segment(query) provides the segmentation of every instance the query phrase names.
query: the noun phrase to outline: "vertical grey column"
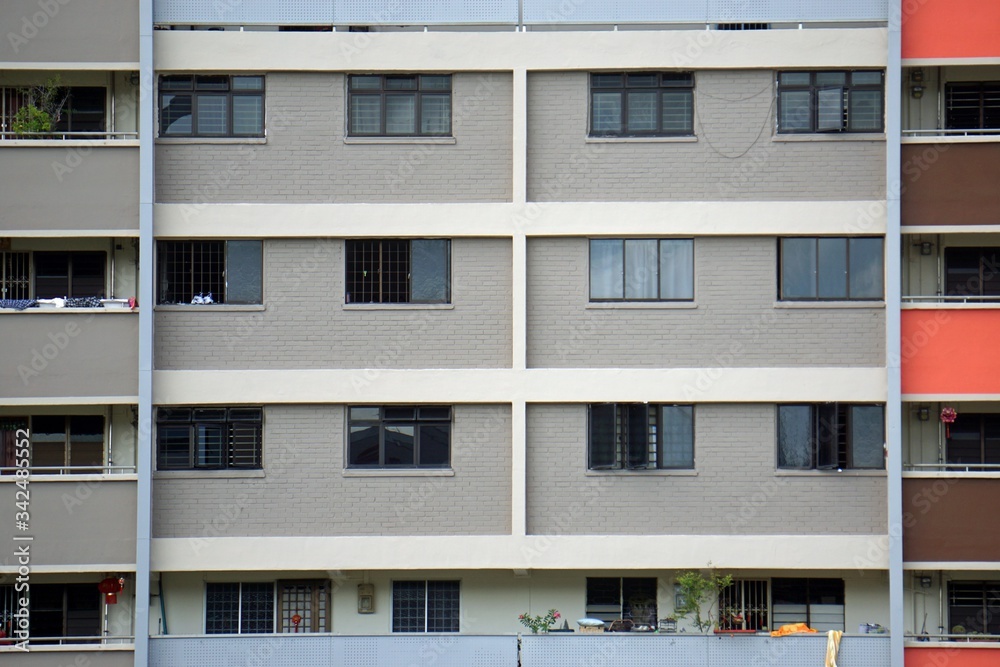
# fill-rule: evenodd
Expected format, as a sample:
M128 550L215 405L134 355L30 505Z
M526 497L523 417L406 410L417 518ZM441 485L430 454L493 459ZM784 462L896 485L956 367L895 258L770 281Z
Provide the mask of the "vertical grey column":
M138 403L139 421L136 460L138 481L137 486L135 618L135 642L134 667L144 667L149 664L149 618L151 511L152 392L153 326L153 209L154 187L153 134L155 87L155 74L153 64L153 0L140 0L139 50L140 64L140 93L138 123L140 147L139 200L140 261L139 284L139 344Z
M888 543L889 547L890 645L891 667L904 667L904 605L903 562L901 394L900 349L901 344L900 313L901 309L900 162L901 121L901 0L889 0L888 57L885 83L886 99L886 172L887 222L885 247L886 265L886 346L887 368L887 441L889 452L887 461Z

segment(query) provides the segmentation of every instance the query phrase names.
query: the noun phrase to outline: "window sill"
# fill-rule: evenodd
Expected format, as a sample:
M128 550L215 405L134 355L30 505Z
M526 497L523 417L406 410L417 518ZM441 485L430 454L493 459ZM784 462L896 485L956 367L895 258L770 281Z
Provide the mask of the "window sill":
M457 143L456 138L452 136L450 137L343 137L343 143L349 145L378 144L403 145L412 144L453 145Z
M433 304L389 303L385 304L365 303L344 303L341 307L345 310L369 311L388 310L452 310L455 308L454 304Z
M262 304L188 304L164 304L153 307L155 312L174 312L181 311L183 312L196 311L246 312L263 311L267 308Z
M675 470L667 469L650 469L648 470L587 470L584 476L591 477L612 477L616 476L637 477L642 477L651 476L658 477L662 476L667 477L695 477L699 474L697 470L689 469L679 469Z
M885 309L885 301L776 301L772 306L777 309Z
M265 478L265 470L260 470L183 470L153 471L152 479L240 479Z
M886 142L886 135L883 133L876 133L812 133L790 134L776 134L772 136L772 142L830 142L859 141L882 142Z
M622 302L590 302L584 307L587 309L601 310L606 309L679 309L697 309L699 305L695 302L632 302L624 301Z
M219 145L234 144L251 144L262 145L267 143L267 137L157 137L154 144L214 144Z
M599 137L587 136L584 143L694 143L698 142L697 136L666 136L636 137Z
M342 474L343 477L453 477L455 473L453 469L429 469L408 468L404 469L343 469Z
M839 471L835 469L831 470L805 470L777 469L774 476L781 477L821 477L836 476L859 477L878 477L883 478L888 476L886 470L858 470L844 469Z

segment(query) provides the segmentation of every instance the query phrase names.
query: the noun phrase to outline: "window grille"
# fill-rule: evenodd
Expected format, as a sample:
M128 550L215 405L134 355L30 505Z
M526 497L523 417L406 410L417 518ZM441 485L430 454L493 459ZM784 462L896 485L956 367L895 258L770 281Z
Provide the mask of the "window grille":
M328 609L329 593L327 582L319 581L288 581L279 583L280 593L280 632L288 633L326 632L330 630ZM294 623L294 616L299 616L299 624Z
M0 299L30 299L30 285L29 252L0 252Z
M729 586L721 591L719 597L719 627L723 630L760 630L769 626L768 615L768 580L736 580Z

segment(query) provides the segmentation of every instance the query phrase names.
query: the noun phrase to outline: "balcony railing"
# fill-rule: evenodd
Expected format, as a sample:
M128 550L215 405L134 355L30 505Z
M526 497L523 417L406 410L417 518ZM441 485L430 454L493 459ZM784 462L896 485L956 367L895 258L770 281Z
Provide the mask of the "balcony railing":
M985 296L971 295L907 295L901 297L901 302L906 303L959 304L1000 304L1000 296L992 295Z
M885 22L888 16L888 0L839 0L821 3L798 0L763 0L756 2L726 2L722 0L692 0L685 2L663 2L659 0L606 0L598 3L579 0L499 0L495 2L444 3L437 0L413 0L409 2L394 0L289 0L279 3L264 0L248 0L236 3L193 3L188 0L157 0L154 4L154 23L168 25L345 25L349 26L452 25L496 25L522 28L533 25L775 23Z
M993 136L1000 137L1000 129L992 128L958 129L906 129L902 130L902 137L974 137Z
M19 140L66 140L89 141L116 140L138 140L138 132L20 132L2 131L0 135L0 141Z
M33 466L27 469L33 475L66 475L79 474L102 475L113 475L136 474L136 465L124 466L104 465L102 466ZM19 468L13 467L0 467L0 475L14 475Z
M324 634L274 635L161 636L150 639L150 666L155 667L206 664L206 656L211 656L211 664L248 664L265 657L270 667L296 667L307 664L348 664L357 667L408 667L418 662L445 667L464 667L481 663L486 655L493 666L547 667L551 665L614 664L618 665L667 664L689 667L731 667L764 664L774 667L794 667L823 664L828 639L825 634L786 637L677 634L673 633L607 633L601 634L551 633L544 635L526 635L520 638L512 635L498 636L469 635L345 636ZM889 663L889 635L855 635L843 637L837 662L854 667L880 667Z
M963 473L974 472L1000 472L1000 464L956 463L907 463L903 465L906 471L917 472L959 472Z

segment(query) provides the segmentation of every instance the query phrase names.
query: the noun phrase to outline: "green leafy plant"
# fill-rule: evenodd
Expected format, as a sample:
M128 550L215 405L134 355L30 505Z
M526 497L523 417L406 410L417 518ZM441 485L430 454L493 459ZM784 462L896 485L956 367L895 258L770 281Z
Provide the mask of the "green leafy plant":
M526 613L522 614L518 617L521 624L530 629L534 634L543 631L548 631L551 627L561 616L559 612L554 609L550 609L545 616L537 615L533 616Z
M712 607L717 604L720 592L733 583L732 575L720 575L713 570L706 576L698 571L688 571L680 573L675 581L678 586L679 600L674 612L681 618L691 618L700 633L707 632L713 625L713 616ZM705 603L709 603L706 610Z
M69 91L62 87L59 75L49 79L43 84L25 88L18 90L26 102L16 112L12 120L11 129L19 136L23 136L27 138L38 138L38 134L43 134L51 131L61 118L62 111L69 98Z

